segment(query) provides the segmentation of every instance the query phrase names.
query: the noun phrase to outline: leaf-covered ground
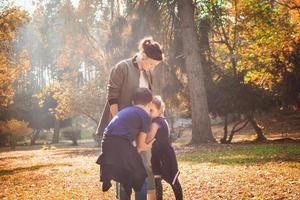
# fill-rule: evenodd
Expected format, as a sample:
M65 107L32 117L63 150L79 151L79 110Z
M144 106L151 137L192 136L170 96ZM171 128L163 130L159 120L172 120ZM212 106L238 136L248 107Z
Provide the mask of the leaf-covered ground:
M184 198L188 200L213 199L300 199L300 147L299 143L278 144L208 145L198 147L192 147L182 146L176 149L179 161L179 167L181 171L180 180L183 188ZM51 146L19 147L13 151L6 149L0 149L0 199L94 199L109 200L114 199L114 187L107 194L100 191L101 186L98 176L99 171L98 166L94 163L100 150L91 146L82 145L78 147L60 146L55 147ZM165 199L174 199L169 186L164 183Z

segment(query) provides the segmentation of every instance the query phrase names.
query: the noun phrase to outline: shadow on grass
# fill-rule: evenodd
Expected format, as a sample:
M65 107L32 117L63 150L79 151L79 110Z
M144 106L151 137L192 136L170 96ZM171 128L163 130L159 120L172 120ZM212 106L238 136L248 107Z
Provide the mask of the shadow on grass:
M73 149L59 150L56 152L52 154L54 155L58 155L68 157L86 156L89 157L95 157L99 155L101 151L100 149L93 149L85 148L83 149Z
M22 151L29 151L40 150L42 148L41 145L32 146L28 145L29 146L16 146L15 148L7 147L0 147L0 154L3 153L9 152Z
M190 153L188 152L178 156L178 160L191 162L198 163L210 163L231 165L242 164L258 164L270 162L300 162L300 146L296 144L254 144L256 145L238 146L229 146L231 147L220 148L216 151L211 151L211 149L200 149L202 150Z
M42 168L49 168L65 166L72 166L69 164L48 164L46 165L38 165L27 167L19 167L19 168L4 170L6 169L0 169L0 176L10 175L13 174L23 172L33 171L38 170Z
M24 159L22 160L27 159L29 159L33 157L34 156L27 156L21 155L23 156L10 156L0 157L0 161L4 161L3 162L7 160Z
M34 145L23 145L17 146L13 149L10 147L1 147L0 145L0 154L3 153L9 152L24 151L46 150L64 150L75 151L80 150L78 151L93 150L91 151L96 150L100 151L100 147L95 145L95 144L90 142L88 143L79 143L79 145L77 147L75 144L75 147L72 143L68 143L60 142L62 143L53 144L49 143L45 144L40 144L38 143Z

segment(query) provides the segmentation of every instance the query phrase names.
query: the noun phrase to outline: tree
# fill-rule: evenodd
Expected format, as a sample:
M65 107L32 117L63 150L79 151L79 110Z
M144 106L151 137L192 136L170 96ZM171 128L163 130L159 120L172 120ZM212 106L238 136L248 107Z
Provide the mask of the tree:
M108 70L105 69L106 64L101 49L103 49L102 43L97 42L98 26L95 14L97 10L99 2L92 0L88 3L81 0L77 11L69 0L62 3L52 3L46 4L46 21L52 22L55 27L56 35L51 34L52 30L47 26L44 27L42 34L46 39L47 47L51 47L55 50L58 46L60 51L45 51L46 54L53 55L51 52L58 52L49 65L52 65L51 72L51 77L52 81L43 87L42 91L37 95L42 103L49 94L54 99L57 104L49 111L56 117L55 128L55 133L53 136L53 142L58 142L59 134L59 121L72 117L83 115L93 121L97 124L97 120L100 113L102 100L104 96L104 87L102 83L107 76ZM59 41L59 45L50 45L52 41ZM54 9L60 12L54 14L50 11Z
M27 58L27 51L23 50L19 52L15 52L12 47L12 43L16 38L18 28L27 22L28 18L27 13L16 8L9 7L3 10L0 10L0 73L1 71L0 80L0 112L4 109L9 105L14 94L14 86L13 88L15 82L23 71L28 70L30 66L30 62Z
M28 123L24 121L19 121L15 119L11 119L11 120L4 121L0 121L0 135L1 141L0 139L0 144L7 139L11 147L14 148L18 139L18 138L23 137L27 135L30 135L32 131L32 129L28 127Z
M192 143L197 143L214 142L215 140L212 134L210 124L210 119L208 113L207 99L205 87L204 82L204 78L203 69L201 63L199 44L197 34L195 27L194 19L194 15L193 0L178 0L178 11L179 17L181 21L181 33L182 37L184 54L185 58L189 89L191 105L192 121Z
M224 117L224 135L220 142L223 143L230 143L232 140L235 133L243 129L246 125L250 123L254 129L257 135L256 141L265 141L266 139L264 135L263 129L259 126L255 119L254 114L258 112L269 111L274 107L274 102L272 97L264 90L260 88L253 84L246 84L242 82L243 76L236 77L231 74L226 74L221 77L218 81L215 81L213 86L209 92L208 97L209 105L209 109L212 114ZM228 118L230 114L236 116L234 122L235 123L232 129L228 135Z

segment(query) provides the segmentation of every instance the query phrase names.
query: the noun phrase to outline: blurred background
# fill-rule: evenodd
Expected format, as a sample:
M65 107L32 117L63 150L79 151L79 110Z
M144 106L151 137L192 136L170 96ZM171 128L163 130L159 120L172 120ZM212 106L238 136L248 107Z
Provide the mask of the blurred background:
M0 146L8 146L51 143L69 141L76 146L80 140L94 141L93 135L105 103L106 83L111 68L120 60L134 55L137 51L137 42L144 37L151 35L163 45L166 60L155 69L155 93L162 95L167 105L166 117L170 123L174 140L185 135L188 141L191 136L191 114L188 82L189 78L184 59L182 29L178 15L181 8L176 0L171 1L161 0L8 0L2 0L0 6ZM193 87L205 87L213 135L220 143L228 143L244 135L258 138L287 137L299 137L300 117L300 0L203 0L194 2L194 23L196 28L199 51L205 84ZM243 135L234 137L235 132Z

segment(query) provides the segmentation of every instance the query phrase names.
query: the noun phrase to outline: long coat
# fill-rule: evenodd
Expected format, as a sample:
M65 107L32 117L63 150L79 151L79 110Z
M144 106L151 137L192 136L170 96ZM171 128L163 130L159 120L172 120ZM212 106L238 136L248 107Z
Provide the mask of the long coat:
M130 59L123 60L113 67L110 73L107 89L107 96L104 110L101 117L97 128L96 135L98 139L102 137L104 130L112 118L110 111L110 106L109 102L114 101L118 104L118 109L120 110L128 106L132 105L131 101L133 93L139 86L140 70L137 65L133 63L133 58L128 58ZM149 88L151 91L153 85L152 76L151 72L147 71L143 71L143 75L145 76L146 80L148 80Z

